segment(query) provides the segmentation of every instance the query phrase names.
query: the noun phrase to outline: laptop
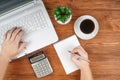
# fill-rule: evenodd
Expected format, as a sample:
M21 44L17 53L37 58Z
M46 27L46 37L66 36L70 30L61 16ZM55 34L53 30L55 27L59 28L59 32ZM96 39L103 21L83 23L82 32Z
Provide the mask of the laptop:
M6 32L10 29L16 26L18 27L22 27L22 28L25 32L22 38L22 40L27 42L27 44L26 49L25 49L14 58L19 58L27 54L29 54L34 51L49 45L57 41L58 39L58 37L54 28L49 17L42 0L0 0L0 45L1 45L3 41L3 37Z

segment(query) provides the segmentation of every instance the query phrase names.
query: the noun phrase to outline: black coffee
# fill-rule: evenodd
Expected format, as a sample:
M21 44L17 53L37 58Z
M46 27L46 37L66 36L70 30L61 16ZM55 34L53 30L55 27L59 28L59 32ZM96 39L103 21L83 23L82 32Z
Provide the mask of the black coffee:
M80 28L83 33L88 34L92 32L93 32L95 26L93 22L94 21L92 21L88 19L87 19L83 21L82 21L80 25Z

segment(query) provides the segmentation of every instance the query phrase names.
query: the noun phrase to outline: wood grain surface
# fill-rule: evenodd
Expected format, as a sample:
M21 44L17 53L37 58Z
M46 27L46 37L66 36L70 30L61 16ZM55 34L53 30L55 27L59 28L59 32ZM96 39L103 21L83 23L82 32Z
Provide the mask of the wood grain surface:
M94 16L98 21L99 23L99 27L100 27L98 35L94 38L90 40L82 40L79 38L78 38L81 44L88 53L91 61L91 67L94 78L94 80L120 80L120 0L43 0L47 10L50 17L60 40L64 39L74 34L75 34L73 28L75 20L80 16L85 15L85 14ZM66 75L64 70L58 57L53 46L51 45L50 45L42 49L45 51L48 58L51 64L54 71L53 73L46 77L39 79L36 78L27 57L26 56L17 60L14 61L9 64L4 80L80 80L80 72L79 70L68 75ZM53 8L57 5L62 5L70 7L72 11L73 16L71 21L69 24L65 25L64 26L57 23L56 22L54 19L53 12Z

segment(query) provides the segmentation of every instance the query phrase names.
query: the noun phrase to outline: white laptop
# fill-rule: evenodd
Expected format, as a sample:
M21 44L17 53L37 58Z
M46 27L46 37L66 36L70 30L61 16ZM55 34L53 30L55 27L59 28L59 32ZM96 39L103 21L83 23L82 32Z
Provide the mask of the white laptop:
M18 58L19 58L34 51L44 47L53 43L57 41L58 39L57 35L54 28L48 15L44 5L42 1L43 0L0 0L0 45L1 45L3 37L7 30L11 29L11 28L16 26L18 27L22 27L25 32L24 37L23 35L22 40L26 41L27 43L27 47L20 53L15 57Z

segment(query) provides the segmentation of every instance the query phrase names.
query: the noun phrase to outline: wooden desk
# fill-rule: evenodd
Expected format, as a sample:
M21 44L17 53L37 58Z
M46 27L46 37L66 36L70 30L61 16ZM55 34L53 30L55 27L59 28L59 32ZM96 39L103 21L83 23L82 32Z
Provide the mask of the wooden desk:
M74 34L73 27L75 20L80 16L86 14L94 16L94 17L98 20L100 29L98 35L93 39L86 41L79 39L79 40L81 44L89 54L89 57L91 61L91 68L93 73L94 79L95 80L120 80L120 0L44 0L45 5L55 28L59 38L59 40L61 40L70 36ZM80 76L80 71L77 71L69 75L66 75L59 59L52 45L51 45L49 46L48 46L43 49L47 54L47 56L53 68L54 72L50 75L46 77L39 79L36 78L30 64L29 63L26 56L13 62L9 64L7 72L5 76L5 80L79 80ZM73 15L72 21L68 24L64 26L57 24L55 20L54 19L52 12L53 12L53 8L58 4L62 5L66 5L70 7L72 11Z

